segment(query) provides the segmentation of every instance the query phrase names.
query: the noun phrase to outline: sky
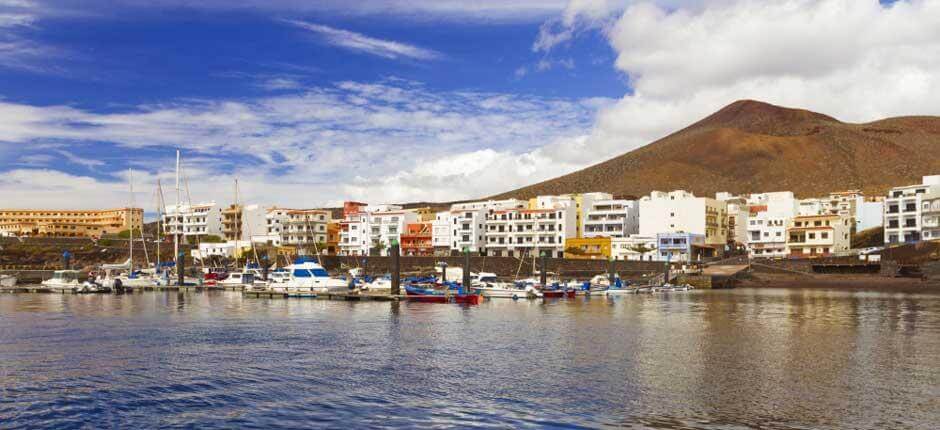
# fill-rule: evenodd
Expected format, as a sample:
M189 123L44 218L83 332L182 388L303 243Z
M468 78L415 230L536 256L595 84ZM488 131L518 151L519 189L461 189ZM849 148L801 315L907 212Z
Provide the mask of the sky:
M846 121L863 122L898 115L937 115L940 103L940 0L880 2L873 0L650 0L343 0L188 1L184 0L0 0L0 207L92 208L134 205L155 211L159 179L167 204L175 202L175 151L182 151L182 201L232 203L237 179L239 201L286 207L332 207L346 200L386 203L481 198L575 171L645 145L742 98L819 111Z

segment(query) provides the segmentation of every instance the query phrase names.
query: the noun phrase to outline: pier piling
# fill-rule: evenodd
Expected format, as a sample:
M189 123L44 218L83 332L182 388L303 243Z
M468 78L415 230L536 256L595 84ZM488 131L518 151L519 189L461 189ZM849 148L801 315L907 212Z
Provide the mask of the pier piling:
M392 266L391 281L391 295L396 296L400 295L400 278L401 274L400 265L400 249L398 241L392 240L390 248L390 253Z
M546 258L546 252L542 251L540 254L540 282L543 287L545 287L547 283Z
M470 272L470 252L469 248L464 247L464 256L462 288L464 294L469 294L470 290L471 279Z

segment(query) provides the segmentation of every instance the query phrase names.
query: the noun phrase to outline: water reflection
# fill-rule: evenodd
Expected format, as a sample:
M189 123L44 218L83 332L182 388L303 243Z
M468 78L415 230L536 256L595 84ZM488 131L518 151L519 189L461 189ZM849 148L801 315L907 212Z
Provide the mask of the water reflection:
M417 303L334 302L310 300L244 299L237 293L142 293L122 295L0 295L0 422L13 427L125 426L218 428L320 425L350 427L397 426L615 426L669 428L932 428L940 416L936 386L940 386L940 296L800 290L736 290L551 301L493 301L470 307Z

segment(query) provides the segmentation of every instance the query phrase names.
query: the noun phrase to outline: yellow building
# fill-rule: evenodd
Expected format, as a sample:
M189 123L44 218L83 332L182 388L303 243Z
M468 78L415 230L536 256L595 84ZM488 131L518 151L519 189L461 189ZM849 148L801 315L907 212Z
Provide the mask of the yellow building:
M105 234L115 234L133 227L136 231L142 229L143 221L143 210L138 208L122 208L107 210L38 210L0 209L0 236L41 237L99 237Z
M435 213L431 207L424 207L420 208L416 208L411 210L417 214L418 222L430 222L435 220Z
M569 238L565 240L565 245L564 258L569 259L595 259L606 260L610 258L611 254L611 239L608 237L597 237L593 238Z

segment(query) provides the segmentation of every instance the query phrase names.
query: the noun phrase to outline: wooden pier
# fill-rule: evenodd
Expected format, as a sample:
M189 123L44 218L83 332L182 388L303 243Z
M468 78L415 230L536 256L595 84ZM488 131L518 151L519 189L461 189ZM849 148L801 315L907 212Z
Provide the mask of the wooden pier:
M263 291L242 291L243 297L258 298L281 298L285 299L292 298L345 301L397 301L403 299L404 295L376 294L372 294L364 292L354 293L323 293L301 292L293 292L289 293L285 292Z

